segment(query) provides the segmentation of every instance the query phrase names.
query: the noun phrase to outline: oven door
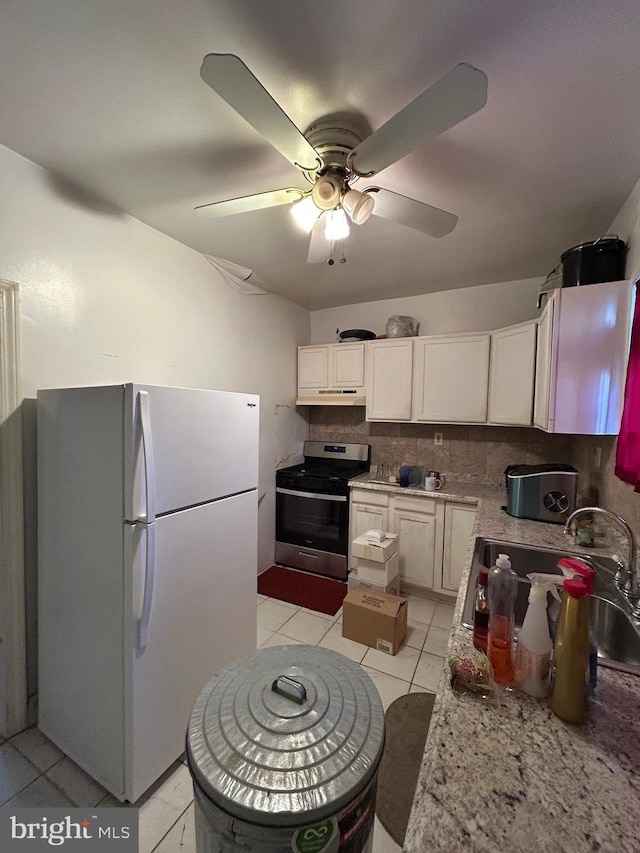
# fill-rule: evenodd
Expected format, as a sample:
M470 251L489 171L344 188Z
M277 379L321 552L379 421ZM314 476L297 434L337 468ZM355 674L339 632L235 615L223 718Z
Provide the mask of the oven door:
M344 577L346 577L346 563L348 551L349 504L347 495L331 495L293 490L276 487L276 542L310 552L334 555L340 558L339 564L344 566ZM328 573L321 568L322 562L304 562L301 567L320 573Z

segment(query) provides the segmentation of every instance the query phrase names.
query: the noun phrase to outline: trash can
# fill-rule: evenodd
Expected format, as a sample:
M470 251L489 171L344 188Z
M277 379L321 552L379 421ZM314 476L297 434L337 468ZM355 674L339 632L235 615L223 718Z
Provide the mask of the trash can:
M384 744L385 721L382 703L372 680L358 664L331 650L301 645L264 648L230 664L208 682L194 704L187 733L187 759L193 781L195 805L196 847L198 853L368 853L372 850L377 774Z

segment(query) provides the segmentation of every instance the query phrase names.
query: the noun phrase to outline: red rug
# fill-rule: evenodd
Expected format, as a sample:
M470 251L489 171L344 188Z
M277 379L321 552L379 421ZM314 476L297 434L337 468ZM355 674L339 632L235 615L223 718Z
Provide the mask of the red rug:
M347 584L340 581L315 575L278 565L273 565L268 569L258 576L258 593L276 599L308 608L324 614L335 615L338 611L347 592Z

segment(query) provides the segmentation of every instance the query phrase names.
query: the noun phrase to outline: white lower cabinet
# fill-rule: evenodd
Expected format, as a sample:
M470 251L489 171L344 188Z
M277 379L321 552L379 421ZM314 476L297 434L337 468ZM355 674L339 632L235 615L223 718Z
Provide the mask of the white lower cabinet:
M465 565L473 531L476 514L476 506L465 503L456 503L447 501L445 506L444 535L442 569L439 591L457 594Z
M392 532L399 534L400 576L401 583L410 584L432 590L442 558L442 540L443 510L442 503L434 499L393 494L390 521Z
M472 533L476 509L474 505L441 500L425 496L400 494L396 491L361 489L354 487L351 492L351 520L350 535L351 541L373 527L400 535L399 546L400 579L402 584L450 595L457 594Z
M354 539L371 529L389 530L389 494L380 492L353 489L351 493L350 518L349 566L353 567L354 563L351 554L351 544Z

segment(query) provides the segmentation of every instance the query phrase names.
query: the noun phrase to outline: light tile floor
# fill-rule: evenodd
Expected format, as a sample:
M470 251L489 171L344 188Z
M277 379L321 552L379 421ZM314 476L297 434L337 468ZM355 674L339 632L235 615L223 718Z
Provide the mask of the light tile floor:
M339 652L363 666L376 685L385 709L397 698L409 692L435 692L441 674L445 649L454 607L409 595L408 632L405 644L394 657L342 637L342 612L329 616L258 595L257 647L297 643L326 647ZM37 728L33 727L5 741L0 740L0 805L15 807L46 807L51 806L114 807L120 804L46 738ZM195 840L191 778L184 761L177 761L134 806L139 809L140 853L195 853ZM398 853L401 849L388 835L376 818L373 853Z

